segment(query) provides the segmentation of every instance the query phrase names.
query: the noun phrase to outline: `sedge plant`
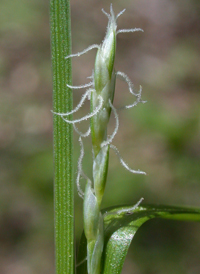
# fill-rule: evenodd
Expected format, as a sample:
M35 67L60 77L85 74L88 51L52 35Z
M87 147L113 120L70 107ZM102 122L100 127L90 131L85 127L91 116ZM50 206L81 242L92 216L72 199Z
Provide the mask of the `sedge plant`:
M94 64L94 69L90 77L91 81L85 85L77 86L71 86L71 72L69 71L68 76L65 80L66 85L65 88L69 97L68 108L55 106L53 111L56 122L54 125L58 127L55 133L55 143L59 146L59 142L56 143L59 133L58 129L62 125L65 130L72 131L72 126L79 136L80 152L76 182L78 193L83 200L83 211L84 231L81 239L77 263L77 273L100 274L120 273L129 247L136 231L147 220L155 217L168 218L183 220L200 220L200 211L196 209L189 209L165 206L147 206L141 205L142 197L135 205L129 206L117 206L111 209L101 210L101 204L105 189L108 169L109 157L109 150L113 149L119 158L121 164L130 172L138 174L145 175L143 171L131 169L128 165L122 158L118 150L112 143L113 140L119 129L119 122L117 110L113 104L115 89L115 85L117 77L123 80L127 83L131 96L133 96L133 102L123 108L128 109L145 102L141 98L142 87L140 87L139 92L135 92L134 87L128 76L122 72L114 70L114 65L116 50L116 38L118 33L134 32L143 30L139 28L129 29L121 29L117 30L117 18L123 14L125 10L121 11L116 17L111 4L109 14L103 10L108 19L108 24L106 34L103 41L100 45L96 44L90 46L81 52L72 55L69 50L65 56L61 56L62 60L57 60L62 63L67 62L69 69L71 66L70 58L80 56L95 48L97 49L96 58ZM56 177L55 191L56 248L57 274L70 273L74 273L74 248L65 248L73 245L73 234L68 233L64 226L68 219L70 232L73 221L73 212L63 207L67 197L61 190L67 186L62 185L63 173L61 177ZM84 172L82 167L82 163L85 152L84 147L84 141L90 134L92 141L93 165L93 177L89 178ZM72 111L71 104L70 90L88 88L84 94L76 107ZM80 109L86 100L90 100L90 112L86 115L78 119L73 119L72 115ZM107 130L111 113L112 111L116 120L115 128L112 134L108 137ZM83 132L78 129L78 124L90 118L90 127ZM56 74L60 67L54 63L55 59L53 59L53 69L56 69L54 81L58 85L54 87L54 94L57 94L57 89L59 85L59 77L56 78ZM61 2L64 6L64 1L52 1L52 11L56 14L57 11L62 12L59 5ZM52 36L55 40L60 37L59 31L56 37L57 28L53 24L52 31ZM60 39L56 45L52 43L53 53L62 48ZM80 182L81 178L85 179L85 188L82 188ZM65 156L61 153L59 155L61 163L67 161L61 158ZM71 175L69 185L71 188L72 179ZM70 244L66 237L67 234L70 238ZM69 17L69 1L67 8ZM55 164L57 168L57 158L55 158ZM70 39L70 30L68 33L68 39ZM72 204L71 209L73 208L73 199L71 199ZM60 102L56 96L55 101ZM54 17L54 24L57 18ZM60 145L58 149L62 149ZM60 30L62 34L62 27ZM64 212L65 209L69 211Z

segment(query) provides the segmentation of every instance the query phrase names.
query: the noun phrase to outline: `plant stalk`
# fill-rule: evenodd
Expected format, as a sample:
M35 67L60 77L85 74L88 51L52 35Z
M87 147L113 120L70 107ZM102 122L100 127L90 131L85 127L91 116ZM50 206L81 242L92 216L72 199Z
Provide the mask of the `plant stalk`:
M73 164L72 125L64 122L60 116L54 114L53 123L54 151L54 197L55 219L55 238L56 274L74 274L74 207ZM69 112L72 108L72 93L66 84L71 84L72 80L71 63L70 59L64 59L67 55L71 54L71 29L70 6L70 0L51 0L50 5L51 44L52 65L53 77L53 111L59 113Z

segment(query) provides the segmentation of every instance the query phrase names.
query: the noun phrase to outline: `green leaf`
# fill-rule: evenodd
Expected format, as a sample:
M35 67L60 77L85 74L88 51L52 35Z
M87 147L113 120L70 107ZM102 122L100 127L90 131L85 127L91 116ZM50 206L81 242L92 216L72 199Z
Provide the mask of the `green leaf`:
M105 233L104 248L102 260L102 274L117 274L121 273L125 258L132 240L135 234L142 224L149 220L153 218L161 218L177 220L184 221L200 221L200 209L179 207L174 206L154 205L142 205L133 210L133 207L127 206L111 208L103 210L104 218ZM81 262L86 256L86 242L84 234L83 234L81 239L78 257L78 262ZM85 274L87 273L86 262L84 262L77 267L77 273Z

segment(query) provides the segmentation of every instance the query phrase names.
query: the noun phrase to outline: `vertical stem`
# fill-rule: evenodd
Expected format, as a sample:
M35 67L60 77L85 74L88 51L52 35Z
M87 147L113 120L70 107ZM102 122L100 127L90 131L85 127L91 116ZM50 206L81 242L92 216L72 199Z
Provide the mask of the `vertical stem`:
M56 259L56 274L74 274L74 204L73 181L73 176L72 155L73 151L72 142L72 125L64 122L60 116L54 115L53 125L54 127L54 162L55 182L54 189L55 223L55 237ZM51 0L50 5L51 42L52 63L53 75L53 112L65 113L72 109L72 96L71 91L67 88L66 83L71 84L72 80L71 65L71 59L65 59L65 57L71 53L71 31L70 8L70 0Z

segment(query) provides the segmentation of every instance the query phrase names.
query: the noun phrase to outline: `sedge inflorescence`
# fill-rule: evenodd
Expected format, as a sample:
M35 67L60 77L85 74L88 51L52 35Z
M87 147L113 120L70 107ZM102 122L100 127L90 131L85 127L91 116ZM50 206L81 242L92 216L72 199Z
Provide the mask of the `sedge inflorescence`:
M143 31L141 28L127 29L123 29L117 30L117 18L124 13L125 10L121 11L116 17L111 4L109 14L102 10L104 14L108 17L108 24L106 34L104 39L100 45L95 44L90 46L81 52L67 56L66 58L77 57L97 47L96 58L93 72L91 77L88 77L92 80L87 84L79 86L72 86L68 85L69 88L74 89L88 88L75 108L71 111L67 113L55 113L68 123L73 124L74 129L79 135L79 140L81 149L78 164L78 169L76 182L79 195L84 199L83 211L84 223L84 231L87 241L87 268L89 274L98 274L101 270L101 260L104 244L104 223L100 208L105 187L108 168L109 154L109 149L112 148L115 152L123 166L132 173L142 174L146 174L145 172L131 169L125 162L120 155L118 150L112 143L119 127L119 122L117 110L113 104L115 89L116 78L120 78L126 82L130 92L134 97L134 102L124 107L128 109L134 107L140 102L144 103L141 98L142 86L137 94L134 90L134 87L128 76L124 73L119 71L115 71L114 64L116 49L116 36L120 33ZM87 175L83 171L82 166L82 162L84 155L84 148L82 139L91 135L93 152L93 180L89 179ZM70 120L68 116L78 111L87 99L90 100L90 112L85 116L75 120ZM106 134L111 112L114 114L116 122L115 128L113 132L110 136ZM81 132L76 125L81 122L90 118L90 126L86 132ZM81 190L80 181L81 178L86 178L86 184L85 191ZM136 207L140 204L140 200Z

